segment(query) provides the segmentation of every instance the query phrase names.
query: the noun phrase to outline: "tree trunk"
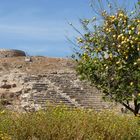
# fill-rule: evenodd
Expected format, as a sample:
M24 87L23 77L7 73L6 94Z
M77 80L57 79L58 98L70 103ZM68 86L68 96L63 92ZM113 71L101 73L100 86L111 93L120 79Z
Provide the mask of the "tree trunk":
M137 116L139 112L140 108L140 103L137 103L137 100L134 100L134 107L135 107L134 111L134 115Z

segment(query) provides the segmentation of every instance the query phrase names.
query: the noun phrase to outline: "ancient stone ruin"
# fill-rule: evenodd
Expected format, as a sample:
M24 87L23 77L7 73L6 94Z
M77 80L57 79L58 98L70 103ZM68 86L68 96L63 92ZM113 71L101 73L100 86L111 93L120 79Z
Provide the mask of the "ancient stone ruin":
M114 104L107 103L102 100L101 94L95 87L91 86L86 82L80 81L76 74L74 67L75 67L75 63L69 59L56 58L40 57L31 57L31 61L26 61L26 57L24 52L20 51L13 51L5 53L6 57L0 59L0 92L1 104L10 109L18 111L33 111L37 110L41 108L46 108L46 106L64 104L69 107L92 108L98 110L114 108ZM0 56L4 56L3 52L1 50ZM11 57L14 56L20 56L22 57Z

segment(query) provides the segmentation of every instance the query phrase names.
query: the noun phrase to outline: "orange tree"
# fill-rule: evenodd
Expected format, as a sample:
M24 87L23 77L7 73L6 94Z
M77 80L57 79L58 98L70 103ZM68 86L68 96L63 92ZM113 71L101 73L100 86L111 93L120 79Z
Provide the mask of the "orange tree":
M81 20L83 26L85 30L85 33L80 35L77 39L79 50L75 54L77 62L77 71L81 78L89 81L93 83L98 89L102 91L103 95L103 98L107 99L112 100L121 104L136 115L137 115L140 109L140 10L139 3L136 7L134 12L126 12L126 10L118 8L114 13L108 12L104 10L99 12L102 19L101 24L97 23L95 26L96 17L91 20ZM111 5L108 6L111 8Z

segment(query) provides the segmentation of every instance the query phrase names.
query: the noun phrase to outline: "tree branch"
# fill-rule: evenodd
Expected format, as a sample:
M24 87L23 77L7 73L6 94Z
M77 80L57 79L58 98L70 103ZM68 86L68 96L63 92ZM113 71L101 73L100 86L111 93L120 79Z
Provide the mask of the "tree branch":
M127 108L129 110L135 114L135 110L133 109L129 106L123 102L120 102L120 104L121 104Z

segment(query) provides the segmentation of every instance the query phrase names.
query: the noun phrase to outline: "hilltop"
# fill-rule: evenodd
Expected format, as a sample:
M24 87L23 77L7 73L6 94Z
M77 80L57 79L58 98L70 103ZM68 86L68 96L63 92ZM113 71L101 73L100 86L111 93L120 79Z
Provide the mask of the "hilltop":
M0 66L0 72L17 71L24 72L30 74L41 74L50 72L63 71L70 71L74 72L74 62L71 60L70 59L58 58L40 57L42 56L38 57L15 57L1 58L0 61L1 65Z

